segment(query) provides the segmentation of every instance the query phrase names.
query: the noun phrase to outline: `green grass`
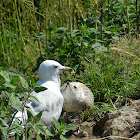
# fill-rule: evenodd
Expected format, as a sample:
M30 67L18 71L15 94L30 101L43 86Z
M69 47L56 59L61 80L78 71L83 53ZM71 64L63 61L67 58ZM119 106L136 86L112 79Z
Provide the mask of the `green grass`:
M56 60L65 65L72 67L74 71L73 73L64 72L61 76L62 84L68 81L78 81L87 85L93 92L95 99L95 104L93 110L87 110L83 112L83 118L94 117L95 114L100 117L109 111L116 109L118 103L125 101L129 98L137 99L140 98L140 42L140 38L138 38L138 27L139 23L137 14L139 6L136 12L136 5L135 1L129 1L122 3L122 1L106 1L101 4L100 1L94 2L90 0L85 2L81 1L76 2L68 0L67 1L61 0L57 1L53 0L48 1L42 0L35 1L31 0L30 1L8 0L6 1L2 0L0 3L0 73L0 88L1 118L11 118L11 112L14 110L20 110L24 106L18 101L22 100L26 100L30 97L24 97L26 91L31 92L31 88L33 88L38 80L37 69L39 65L43 60L50 59ZM39 130L43 134L53 137L57 132L63 137L61 129L65 130L63 123L62 128L51 134L45 131L39 123L32 122L32 130L28 130L28 136L32 135L33 130ZM0 130L5 138L9 130L4 128L9 126L5 120L1 119ZM15 73L12 74L6 71L3 75L2 72L10 68ZM23 131L20 124L17 124L20 132L18 137L22 136L21 132ZM15 72L15 68L19 72ZM31 116L32 120L35 116ZM28 88L25 86L28 84Z
M102 3L102 4L98 1L94 2L90 0L86 2L80 1L76 2L67 0L68 1L62 0L57 1L53 0L47 1L43 0L33 1L34 0L26 1L12 0L2 1L0 3L0 20L1 18L0 27L0 53L1 61L7 61L8 65L13 67L25 73L28 64L34 65L37 58L46 53L43 48L45 48L45 50L50 49L50 45L54 43L55 45L57 42L57 38L53 41L55 30L59 27L64 27L69 29L67 30L73 30L78 29L82 30L82 34L85 35L84 31L82 27L93 28L95 31L89 31L88 37L91 39L90 44L95 43L99 43L104 46L108 46L112 39L118 39L119 34L125 34L131 30L131 34L135 35L136 22L138 25L136 13L139 9L136 11L136 5L134 1L127 1L127 3L120 1L108 1ZM78 45L71 41L72 42L64 46L68 47L72 46L75 47ZM68 48L62 52L63 47L60 53L67 53ZM41 40L42 36L41 35L43 32L44 40ZM129 28L126 27L129 23ZM82 44L83 48L86 46ZM47 56L48 58L53 56ZM76 39L76 34L74 37Z

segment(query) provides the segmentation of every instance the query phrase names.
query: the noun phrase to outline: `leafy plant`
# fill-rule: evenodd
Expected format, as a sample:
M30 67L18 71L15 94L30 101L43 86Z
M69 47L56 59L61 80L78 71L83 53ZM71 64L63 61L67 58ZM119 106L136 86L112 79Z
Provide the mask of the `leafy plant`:
M60 123L54 118L53 119L55 127L53 132L52 133L52 137L53 135L52 139L54 136L54 138L59 136L61 140L66 140L67 139L65 135L66 135L67 132L74 129L78 127L77 125L66 125L68 124L64 123L64 119L62 119Z
M45 125L40 122L40 119L42 115L42 111L36 115L28 108L26 107L26 103L29 99L35 102L39 102L35 97L30 95L32 89L30 89L29 85L27 82L16 70L12 71L10 69L8 70L0 70L0 110L1 108L0 117L1 117L0 122L0 127L1 139L8 139L10 135L15 135L15 139L18 139L23 137L27 139L31 138L34 132L38 132L45 136L47 138L53 138L57 136L58 138L60 135L60 139L64 139L64 135L69 131L73 129L78 126L72 125L66 125L63 119L60 123L54 118L53 118L55 126L53 132L49 131ZM16 114L20 110L22 114L22 118L16 119L14 118ZM40 87L35 87L35 91L39 92L40 91L46 90L46 88ZM27 112L28 116L28 119L24 117ZM41 139L42 138L38 135L37 134L37 139ZM31 86L31 81L30 84Z
M98 43L102 45L108 47L112 40L118 40L120 36L129 33L133 35L136 34L138 38L139 27L138 29L139 21L139 12L138 1L129 1L131 0L123 1L118 0L116 1L109 0L107 1L102 0L100 1L91 1L91 0L84 2L80 0L76 2L74 1L63 1L65 0L57 1L52 0L48 1L43 0L33 1L23 1L15 0L12 4L10 0L0 2L1 12L0 16L1 20L0 29L0 55L2 59L1 61L7 61L8 65L18 69L24 73L28 70L31 71L30 67L35 66L36 59L46 54L47 58L54 59L61 56L69 59L70 55L79 62L80 55L86 55L90 52L93 55L92 49L93 49L92 45ZM138 30L136 32L136 24ZM58 60L62 61L59 57ZM44 38L42 41L42 36ZM54 54L53 56L50 54Z
M62 74L62 83L68 81L80 81L87 85L92 91L95 97L95 102L107 102L99 109L102 103L95 105L95 111L99 112L100 116L101 116L109 110L114 109L119 97L123 98L124 100L128 97L138 99L140 94L139 93L140 78L139 51L140 42L138 37L139 31L139 14L140 12L139 1L134 1L128 0L124 1L120 0L112 1L114 0L97 0L93 2L92 0L85 1L81 0L77 1L63 0L56 1L52 0L47 1L43 0L25 1L14 0L12 3L11 0L1 0L0 3L0 67L0 105L1 110L0 129L2 135L5 139L10 131L15 130L16 138L23 137L23 133L25 131L24 136L30 139L34 131L38 131L47 137L47 136L51 138L56 135L56 132L52 133L45 129L39 120L41 115L41 113L36 116L32 115L31 111L27 110L30 121L25 123L25 126L31 126L24 131L20 122L15 122L15 125L10 125L6 120L12 118L12 113L18 110L23 111L26 102L29 98L37 103L37 100L29 94L35 85L38 79L36 71L42 61L46 59L54 59L62 63L62 64L71 66L74 71L72 74L66 73ZM62 128L55 129L61 137ZM10 67L13 67L24 74L21 74L13 69L6 70ZM85 112L85 116L90 116L90 111ZM22 77L27 76L27 81ZM38 86L36 90L40 90ZM36 139L40 139L39 135Z

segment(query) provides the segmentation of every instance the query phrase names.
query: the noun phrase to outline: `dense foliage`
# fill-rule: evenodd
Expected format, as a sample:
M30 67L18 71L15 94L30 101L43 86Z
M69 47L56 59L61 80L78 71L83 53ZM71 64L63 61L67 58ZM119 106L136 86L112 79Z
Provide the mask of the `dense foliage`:
M139 28L140 24L140 2L137 0L86 0L88 1L81 0L77 1L63 0L0 0L0 108L0 129L2 138L7 139L7 135L13 130L16 134L16 139L23 137L30 139L34 132L39 132L49 139L59 136L61 139L65 139L65 133L76 126L66 125L62 120L61 124L54 119L55 127L55 131L51 132L42 125L39 121L41 115L41 111L37 116L33 116L31 111L28 109L29 120L25 123L23 128L22 123L16 122L11 126L12 118L12 113L18 110L24 111L25 102L30 99L37 101L34 97L30 96L30 94L38 79L36 71L43 60L50 59L56 60L63 64L73 68L73 73L65 73L61 75L62 83L68 81L77 81L82 82L88 86L92 91L95 97L95 104L93 110L83 112L83 118L94 116L96 114L101 117L107 111L116 109L118 103L123 102L127 103L127 98L132 98L136 99L140 97L140 47L140 40L139 36L140 32ZM36 139L41 139L39 135Z
M0 36L1 34L0 43L0 56L2 60L7 61L9 66L13 66L21 71L25 72L28 67L32 66L37 58L45 54L48 58L50 57L44 50L50 51L53 47L56 52L67 53L69 49L72 50L75 48L74 53L76 48L84 51L85 46L89 53L94 53L94 47L97 48L102 44L102 46L108 47L109 43L114 39L116 40L122 35L129 34L127 36L134 35L138 38L139 31L139 27L140 5L139 1L129 0L119 0L115 1L111 0L94 0L83 1L81 0L77 1L63 0L30 0L26 1L14 0L1 0L0 5ZM64 27L67 35L63 37L58 34L56 36L56 30L60 27ZM60 48L61 43L64 45ZM52 55L50 59L54 59ZM44 40L40 39L44 37ZM87 54L84 52L85 56Z
M54 131L50 131L39 121L42 114L42 112L41 112L36 115L27 107L26 106L26 102L30 100L34 101L35 102L39 102L35 97L30 95L30 94L32 90L30 87L34 86L35 83L32 77L30 77L29 83L18 73L15 70L11 69L5 70L1 69L4 67L1 67L0 76L0 93L1 91L0 98L0 111L1 109L0 116L0 138L3 139L8 139L15 134L15 139L22 139L24 136L24 139L31 139L35 132L36 133L40 133L44 135L46 139L51 139L59 136L63 140L65 139L64 135L70 130L78 126L72 125L67 125L64 123L64 119L63 119L60 124L54 117L54 124L55 126ZM23 120L23 122L17 119L13 119L17 111L21 111L24 115L25 109L26 108L28 115L28 120ZM39 87L36 87L35 90L36 92L44 89L39 89ZM41 139L41 138L38 134L37 136L37 140Z

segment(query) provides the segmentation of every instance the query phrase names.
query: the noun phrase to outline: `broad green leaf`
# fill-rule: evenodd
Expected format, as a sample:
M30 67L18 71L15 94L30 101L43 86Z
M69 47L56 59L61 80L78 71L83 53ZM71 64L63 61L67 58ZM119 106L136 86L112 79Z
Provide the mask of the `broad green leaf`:
M34 89L34 91L38 93L38 92L43 91L47 89L46 87L39 86L35 86Z
M5 82L3 85L6 87L12 88L13 89L17 87L13 85L8 82Z
M9 72L10 75L17 76L21 74L21 73L18 72L17 69L10 67L12 68L10 68L5 71Z
M28 133L28 140L31 140L32 138L33 133L32 128L27 128L29 129L27 133Z
M3 136L7 136L7 130L0 125L0 129L3 135Z
M62 135L60 135L60 139L63 140L67 140L67 138L66 138Z
M31 109L29 108L25 109L27 110L28 118L29 120L35 116Z
M30 56L29 55L27 59L30 61L32 61L32 57Z
M5 114L5 109L2 109L6 106L1 106L0 117L1 119Z
M0 122L4 125L2 126L7 126L8 128L8 125L5 120L4 121L1 117L0 120Z
M63 130L62 134L65 135L65 133L78 127L77 125L66 125L64 130Z
M52 136L54 135L50 132L52 131L49 131L47 128L46 131L47 136Z
M106 52L107 51L107 47L105 47L99 43L96 43L92 45L92 47L95 51L100 52L104 52L105 51Z
M86 46L87 48L88 44L87 42L83 42L84 46Z
M42 140L42 139L39 135L35 138L38 140Z
M96 47L95 52L96 50L97 49L98 52L107 52L108 50L108 48L102 45L98 48L97 48Z
M10 80L9 73L5 71L3 71L1 69L0 74L5 80L5 81L10 83L11 79Z
M67 28L63 27L61 27L57 29L58 33L61 33L67 30Z
M12 93L11 94L9 101L10 99L10 103L11 107L17 110L21 110L22 109L22 105L18 97L16 96Z
M10 93L5 90L3 91L1 91L1 95L3 99L5 98L9 98L10 97Z
M98 32L97 29L93 28L89 28L88 31L91 33L97 33Z
M102 45L100 43L96 43L92 45L92 48L96 48Z
M39 38L45 38L46 36L46 34L42 32L41 32L36 36Z
M72 30L71 32L71 36L74 37L78 35L79 34L79 30Z
M38 122L40 119L42 115L42 111L38 113L34 118L35 122Z
M21 84L23 88L28 89L29 86L28 83L23 77L19 76Z
M24 130L24 126L23 128L22 122L17 119L15 119L12 123L12 124L8 129L9 132L22 133Z
M36 123L32 125L36 132L40 132L41 134L46 135L46 131L44 130L43 125L39 123Z
M55 125L55 126L58 130L60 128L60 124L53 116L53 121Z
M111 37L115 40L119 40L119 37L117 36L113 36Z
M81 26L80 29L82 30L86 30L87 28L87 26Z
M60 123L60 124L65 126L65 120L63 116Z
M110 31L105 30L104 32L107 34L112 34L112 32Z
M19 77L16 77L12 79L11 82L12 85L17 85L15 84L19 83L20 80Z
M30 77L29 82L29 86L32 87L34 87L36 83L35 82L34 78L31 76Z
M29 99L30 100L35 102L36 103L40 103L38 99L34 96L30 96Z

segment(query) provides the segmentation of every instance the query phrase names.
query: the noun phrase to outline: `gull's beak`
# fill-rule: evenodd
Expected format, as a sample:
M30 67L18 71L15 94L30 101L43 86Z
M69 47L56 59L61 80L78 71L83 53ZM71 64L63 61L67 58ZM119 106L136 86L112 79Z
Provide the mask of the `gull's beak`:
M61 72L64 71L72 71L72 68L65 66L63 66L58 69L61 70Z
M72 68L64 66L64 69L62 70L68 71L72 71Z
M68 71L72 71L72 68L65 66L59 67L60 70Z

